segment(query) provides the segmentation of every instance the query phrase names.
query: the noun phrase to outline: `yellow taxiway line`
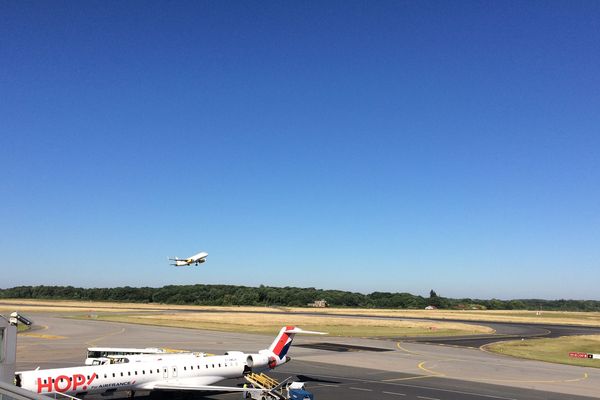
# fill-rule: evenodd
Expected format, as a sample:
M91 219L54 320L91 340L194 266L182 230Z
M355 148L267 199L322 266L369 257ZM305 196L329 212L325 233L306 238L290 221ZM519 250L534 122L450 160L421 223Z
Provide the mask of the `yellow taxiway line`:
M95 344L96 343L108 337L120 334L125 332L126 329L125 328L121 328L119 331L113 332L107 334L93 339L85 343L86 344L91 347L93 347Z

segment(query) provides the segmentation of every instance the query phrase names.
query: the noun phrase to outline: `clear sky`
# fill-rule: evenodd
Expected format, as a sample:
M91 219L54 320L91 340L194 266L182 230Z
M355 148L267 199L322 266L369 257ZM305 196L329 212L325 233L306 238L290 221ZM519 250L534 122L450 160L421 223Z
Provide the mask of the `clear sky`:
M0 2L0 286L51 284L93 287L209 283L311 287L360 291L399 291L427 295L431 289L446 297L517 298L600 298L600 1L339 1L219 1L134 1ZM208 262L197 269L169 267L166 256L186 256L207 250Z

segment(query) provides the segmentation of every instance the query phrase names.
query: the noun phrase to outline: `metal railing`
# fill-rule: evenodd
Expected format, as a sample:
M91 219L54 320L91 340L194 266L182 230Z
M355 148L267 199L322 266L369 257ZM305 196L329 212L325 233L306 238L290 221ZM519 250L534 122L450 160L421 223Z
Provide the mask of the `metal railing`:
M66 400L64 399L73 400L82 400L78 398L64 393L56 392L51 392L46 394L43 396L49 397L55 399L59 399Z
M16 386L12 384L9 384L4 382L0 382L0 400L48 400L48 397L27 390Z

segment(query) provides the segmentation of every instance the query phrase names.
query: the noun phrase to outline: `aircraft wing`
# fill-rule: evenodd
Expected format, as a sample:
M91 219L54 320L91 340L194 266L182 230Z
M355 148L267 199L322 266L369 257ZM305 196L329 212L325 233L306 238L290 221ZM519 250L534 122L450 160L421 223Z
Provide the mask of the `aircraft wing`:
M210 391L215 392L243 392L263 394L268 392L264 389L246 388L234 387L223 386L205 385L197 385L177 383L161 383L154 385L153 390L178 391L193 391L206 392Z

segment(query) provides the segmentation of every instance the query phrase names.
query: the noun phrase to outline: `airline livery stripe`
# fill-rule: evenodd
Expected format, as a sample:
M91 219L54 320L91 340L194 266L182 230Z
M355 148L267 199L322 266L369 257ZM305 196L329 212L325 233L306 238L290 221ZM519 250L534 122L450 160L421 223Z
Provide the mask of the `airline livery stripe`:
M287 344L289 339L289 334L283 332L282 336L275 347L273 351L273 352L281 358L280 355Z

